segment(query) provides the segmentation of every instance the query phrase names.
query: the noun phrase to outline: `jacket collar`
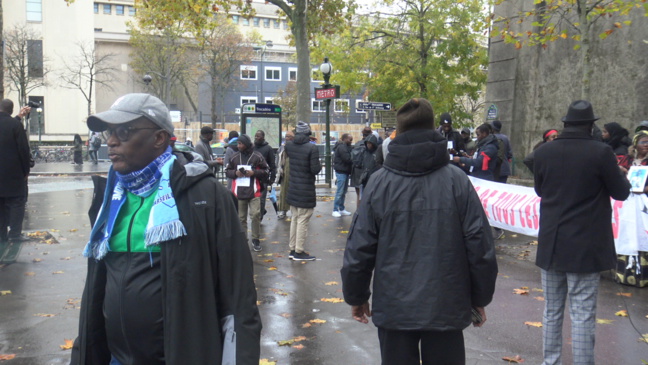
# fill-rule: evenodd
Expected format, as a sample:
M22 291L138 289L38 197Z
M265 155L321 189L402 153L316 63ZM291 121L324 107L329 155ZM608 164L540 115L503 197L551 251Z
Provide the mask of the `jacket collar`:
M384 166L386 169L401 175L408 175L413 176L429 174L448 164L449 160L449 155L447 149L447 140L440 135L437 131L431 130L411 130L397 135L395 139L391 141L388 148L389 152L385 161Z
M573 128L566 127L560 134L557 138L558 139L593 139L593 138L590 132L589 134L581 129Z

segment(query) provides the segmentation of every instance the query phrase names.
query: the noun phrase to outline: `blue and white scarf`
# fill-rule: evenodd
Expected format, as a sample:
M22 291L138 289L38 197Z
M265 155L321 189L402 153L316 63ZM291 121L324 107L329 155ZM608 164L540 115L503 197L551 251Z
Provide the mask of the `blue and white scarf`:
M83 254L86 257L93 257L99 261L110 251L109 242L115 222L121 208L126 200L126 190L140 197L145 198L156 192L156 196L150 214L144 238L145 247L151 247L165 241L171 240L187 234L184 226L180 220L176 204L170 184L170 174L175 158L169 147L166 151L147 166L141 170L123 175L110 168L104 199Z

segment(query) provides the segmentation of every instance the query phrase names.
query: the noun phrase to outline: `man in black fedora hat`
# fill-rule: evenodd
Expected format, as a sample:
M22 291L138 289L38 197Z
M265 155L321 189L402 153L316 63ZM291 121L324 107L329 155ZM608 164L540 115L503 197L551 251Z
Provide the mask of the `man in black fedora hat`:
M544 365L561 364L563 318L566 299L569 295L574 364L594 364L595 314L600 272L614 268L615 262L615 251L611 221L611 210L610 198L623 201L629 196L630 184L618 167L615 155L608 145L595 141L592 136L593 123L598 119L594 114L592 106L588 101L578 100L570 105L567 114L562 120L566 127L556 140L542 145L535 151L534 168L535 192L541 197L540 219L536 265L542 269L542 285L545 295L545 308L543 320Z

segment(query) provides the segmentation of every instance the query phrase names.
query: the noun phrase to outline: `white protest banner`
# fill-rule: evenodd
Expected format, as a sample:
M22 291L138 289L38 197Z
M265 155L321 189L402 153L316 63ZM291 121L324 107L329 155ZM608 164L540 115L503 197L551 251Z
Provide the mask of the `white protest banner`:
M534 237L538 236L540 212L540 199L532 188L508 184L497 183L473 177L469 177L481 201L491 226ZM612 226L616 249L618 254L636 255L637 251L648 251L648 198L643 194L631 194L630 198L624 202L611 199L612 215Z

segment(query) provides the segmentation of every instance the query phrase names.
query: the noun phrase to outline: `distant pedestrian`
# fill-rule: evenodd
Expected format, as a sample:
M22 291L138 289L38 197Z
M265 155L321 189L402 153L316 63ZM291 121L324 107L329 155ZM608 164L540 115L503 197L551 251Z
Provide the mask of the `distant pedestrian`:
M533 151L526 156L523 162L527 167L532 174L534 172L534 168L535 150L547 143L554 141L559 135L559 131L556 129L550 129L543 132L543 141L541 141L534 146Z
M504 151L499 151L497 155L501 156L501 162L499 158L498 161L499 166L496 167L496 172L495 181L501 183L506 183L509 176L512 174L511 163L513 156L512 148L509 137L502 133L501 134L502 125L501 121L495 119L492 123L494 134L497 139L503 142ZM501 148L501 144L499 147Z
M261 211L261 221L267 212L265 207L268 190L272 185L276 177L276 170L277 172L274 149L265 139L265 132L262 130L257 130L254 137L254 150L263 156L269 168L269 174L268 179L262 182L262 193L260 201Z
M631 160L629 157L629 147L633 144L629 136L629 131L621 126L619 123L611 122L604 125L602 132L603 142L610 145L617 158L618 164L628 170L631 164Z
M442 136L448 140L452 146L449 150L452 155L462 156L466 151L465 147L464 140L459 132L455 131L452 124L452 119L449 113L444 113L440 115L439 123L440 125L439 130Z
M88 152L90 159L94 165L98 163L98 150L100 149L102 141L99 133L95 132L91 132L90 138L88 142Z
M454 156L453 159L455 163L467 166L472 176L489 181L496 181L494 174L496 168L498 148L497 138L492 133L492 127L488 124L483 124L476 128L477 139L476 150L472 157L464 157Z
M365 188L372 174L380 168L376 161L375 157L376 153L380 148L379 144L375 136L373 134L364 139L365 145L365 152L363 157L362 172L360 179L361 189L360 195L362 196L364 188Z
M289 159L285 151L285 144L294 140L294 132L287 131L285 137L285 141L278 151L277 164L278 168L277 171L276 184L278 184L280 189L280 194L278 200L278 219L282 219L286 218L286 213L290 210L290 206L287 201L287 197L289 188L290 180L289 178L290 174L290 166Z
M362 163L358 164L353 157L354 162L354 166L352 171L351 180L351 184L355 189L357 201L356 202L356 207L358 207L360 202L361 194L361 183L360 179L363 171ZM361 133L362 135L362 139L356 142L352 151L352 155L359 154L359 161L362 161L364 158L364 152L366 148L365 144L365 140L371 135L372 135L372 131L370 127L364 127Z
M310 143L310 137L311 131L309 125L301 121L297 124L294 140L286 143L285 149L290 162L290 169L289 174L290 184L287 196L287 201L290 205L291 215L290 239L289 246L290 250L289 258L293 260L315 260L316 258L305 251L304 245L308 232L308 225L316 204L316 196L315 185L316 177L321 170L318 147Z
M238 150L237 143L239 135L238 131L230 131L229 133L228 144L225 149L225 153L223 159L223 166L227 167L231 158ZM227 186L228 190L231 190L232 179L227 178Z
M569 296L571 323L571 339L574 364L595 364L594 351L596 319L596 304L601 271L613 269L616 261L612 224L612 209L610 199L625 200L630 194L630 185L618 166L615 156L610 146L595 141L592 136L592 127L596 119L592 106L588 101L580 100L572 102L563 120L565 128L557 139L535 150L534 169L535 190L540 199L540 216L536 265L541 268L543 289L545 296L545 309L543 319L544 365L562 364L562 333L565 302Z
M214 129L209 126L203 126L201 129L199 140L194 148L196 153L197 153L201 156L203 160L210 168L214 173L218 172L219 168L223 162L222 159L218 159L214 158L211 146L211 142L214 137Z
M187 137L185 142L185 146L186 145L190 147L194 148L194 145L191 138L189 137Z
M473 140L472 135L471 129L467 127L463 127L461 131L461 135L464 142L465 149L466 155L471 156L473 155L476 149L476 142Z
M361 203L349 232L341 273L345 301L352 306L352 317L365 324L371 316L377 329L383 365L465 364L465 349L462 331L471 324L482 326L486 321L485 307L492 301L497 274L495 251L488 221L479 198L465 173L449 163L447 140L434 130L434 116L431 104L426 99L411 99L397 111L397 136L390 144L389 152L382 169L375 173L364 190ZM372 309L368 303L372 295Z
M336 191L332 216L335 217L348 216L352 214L345 209L345 199L353 166L351 158L352 142L353 138L349 133L344 133L334 148L334 161L333 165L336 175Z
M27 194L27 181L30 170L30 156L29 143L21 119L31 111L31 107L23 107L15 118L11 116L15 107L10 99L5 99L0 102L0 147L2 155L0 159L0 199L0 243L9 241L18 242L29 240L22 232Z
M247 238L247 222L249 213L251 221L253 250L258 252L262 250L260 242L260 232L261 212L260 201L264 184L268 176L268 166L262 155L258 152L253 150L253 145L249 136L243 134L238 139L238 152L232 156L226 169L226 173L227 177L233 180L232 185L232 191L238 199L238 210L240 222L244 232Z
M72 152L73 150L73 161L70 163L75 164L82 165L83 163L83 142L79 134L75 134L74 136L73 143Z
M95 189L94 202L101 206L84 252L88 260L79 324L79 335L72 350L71 365L106 364L148 364L152 365L219 364L259 365L261 323L256 302L257 298L253 278L252 260L237 215L233 195L227 191L203 162L181 164L177 156L184 153L169 148L169 139L174 130L168 109L160 99L147 94L138 93L123 95L106 111L90 116L87 123L90 130L104 132L112 165L108 173L105 190Z

